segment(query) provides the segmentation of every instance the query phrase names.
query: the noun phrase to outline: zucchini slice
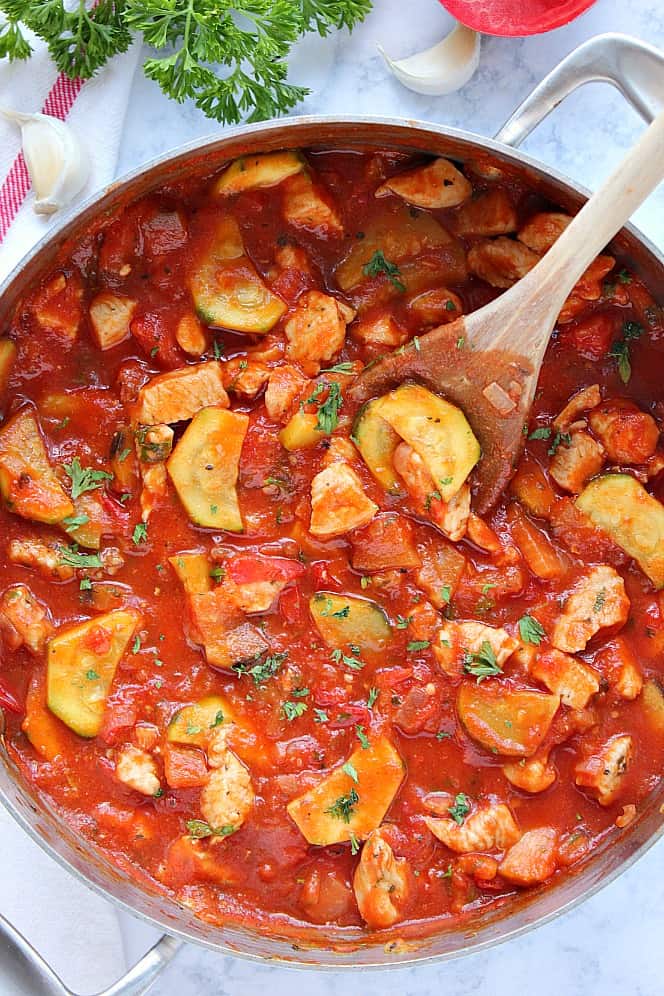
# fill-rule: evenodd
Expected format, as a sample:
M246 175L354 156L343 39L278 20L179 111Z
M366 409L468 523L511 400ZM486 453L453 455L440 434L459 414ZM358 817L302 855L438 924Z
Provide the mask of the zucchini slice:
M304 170L304 162L299 153L291 151L280 151L270 153L240 157L231 163L214 184L213 193L219 195L230 195L243 191L276 186L289 177Z
M141 621L141 614L132 609L121 609L106 614L61 631L49 641L47 649L47 702L49 710L80 736L90 738L96 736L101 726L107 697L118 665L134 632Z
M480 457L480 446L464 414L461 410L420 385L413 383L405 383L377 400L376 413L389 424L396 433L417 452L426 465L433 479L435 487L444 502L450 501L458 492Z
M400 437L395 431L378 413L379 398L364 404L356 418L351 437L359 450L364 461L374 477L389 494L399 495L403 493L403 489L393 467L392 460L394 452L400 441Z
M176 712L169 722L167 729L167 741L194 745L205 748L215 730L222 725L232 723L235 717L231 707L226 699L218 695L212 695L203 698L195 703L184 707Z
M213 243L190 277L190 287L198 315L208 325L251 334L263 334L269 332L286 311L286 304L266 286L245 252L239 227L233 217L225 217L218 225Z
M491 688L468 682L460 686L457 702L457 710L462 723L471 738L490 751L509 756L527 757L535 752L548 732L560 703L560 696L532 690L507 690L503 688Z
M635 560L657 589L664 587L664 506L647 492L635 478L626 474L607 474L590 482L576 500L577 507L590 518L594 525L605 531L619 547Z
M358 645L363 650L379 651L384 648L391 636L391 626L384 611L376 602L353 595L346 595L325 591L319 591L311 596L309 606L312 617L322 637L329 646L336 648L350 644Z
M74 505L62 487L50 464L36 417L24 409L7 422L0 430L0 494L10 510L21 516L34 521L53 524L74 513Z
M396 749L386 737L380 737L365 749L361 747L352 753L345 764L335 769L320 783L288 804L287 811L309 843L318 846L327 846L354 838L363 839L381 824L402 782L406 768Z
M216 407L200 410L192 420L167 463L167 469L180 499L193 522L203 527L239 532L243 531L243 526L236 489L241 452L249 421L247 415Z

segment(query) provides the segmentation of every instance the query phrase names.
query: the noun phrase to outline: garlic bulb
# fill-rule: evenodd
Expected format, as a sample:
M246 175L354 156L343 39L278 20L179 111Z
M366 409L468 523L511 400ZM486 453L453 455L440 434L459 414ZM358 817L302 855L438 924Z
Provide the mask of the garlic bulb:
M394 61L388 56L380 45L378 47L391 71L402 84L417 93L434 96L448 94L460 89L468 82L478 68L480 53L480 34L461 24L457 23L453 30L441 41L432 47L402 60Z
M90 170L88 158L77 137L69 126L57 118L40 113L30 114L0 107L0 114L19 125L22 133L22 150L35 194L34 211L39 214L52 214L68 204L81 190L87 181Z

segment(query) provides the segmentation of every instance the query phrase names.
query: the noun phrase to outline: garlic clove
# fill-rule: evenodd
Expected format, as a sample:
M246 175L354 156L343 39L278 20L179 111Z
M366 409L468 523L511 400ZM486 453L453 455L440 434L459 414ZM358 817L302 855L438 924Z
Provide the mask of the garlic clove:
M479 65L481 34L457 22L453 30L441 41L432 47L402 60L395 61L388 56L379 44L378 47L392 73L406 87L417 93L433 96L445 95L461 89L473 76Z
M66 123L54 117L39 113L30 114L0 107L0 114L20 126L22 135L22 150L35 194L34 211L39 214L52 214L71 202L84 186L89 177L90 167L87 155L74 132Z

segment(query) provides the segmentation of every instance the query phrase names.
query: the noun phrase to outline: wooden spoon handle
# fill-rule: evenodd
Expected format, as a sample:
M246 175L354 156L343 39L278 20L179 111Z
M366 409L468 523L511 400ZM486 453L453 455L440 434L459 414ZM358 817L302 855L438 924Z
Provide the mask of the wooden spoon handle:
M509 337L511 348L536 358L543 355L555 319L572 289L592 261L630 218L633 213L664 177L664 112L662 110L615 170L591 197L535 268L498 300L506 304L507 295L514 298L513 305L521 310L527 308L531 318L527 323L510 327ZM534 323L531 316L539 314L541 341L533 341ZM522 342L519 335L521 329L523 333Z

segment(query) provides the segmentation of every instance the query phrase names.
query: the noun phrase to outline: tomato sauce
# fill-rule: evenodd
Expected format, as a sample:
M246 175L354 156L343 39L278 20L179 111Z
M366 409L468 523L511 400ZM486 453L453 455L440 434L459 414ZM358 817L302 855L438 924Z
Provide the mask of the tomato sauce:
M367 465L358 436L361 417L347 390L364 366L379 355L488 301L537 261L564 215L512 177L452 167L445 179L427 174L425 161L389 151L364 154L321 150L286 157L267 181L259 157L250 157L224 189L217 176L179 184L138 201L91 233L25 298L3 342L10 342L0 428L0 692L9 751L26 778L75 829L131 874L215 922L327 924L371 930L435 921L448 926L564 873L635 817L660 780L664 724L664 617L656 565L647 573L624 542L575 505L588 483L618 470L658 501L664 496L660 447L663 312L637 277L611 256L581 280L566 305L548 350L517 473L504 500L483 522L438 492L425 451L401 433L403 476L392 494ZM213 411L223 481L201 515L211 522L236 500L242 529L200 525L199 479L176 480L172 455L190 439L201 410ZM37 428L48 469L24 443L8 456L7 430L23 412ZM396 771L391 791L364 770L379 743ZM153 404L186 416L141 423L152 386L167 384ZM556 428L553 421L579 391L597 385L593 400ZM210 385L159 380L205 366ZM68 516L49 522L54 494L73 504ZM219 301L244 317L235 324L218 320ZM30 481L38 513L27 516L23 496ZM633 401L630 419L616 412L616 398ZM255 327L267 307L279 313L267 328ZM241 434L235 481L229 445ZM621 420L621 459L614 459L616 417ZM200 434L184 469L199 459ZM413 467L431 484L418 492ZM497 702L502 726L486 717Z

